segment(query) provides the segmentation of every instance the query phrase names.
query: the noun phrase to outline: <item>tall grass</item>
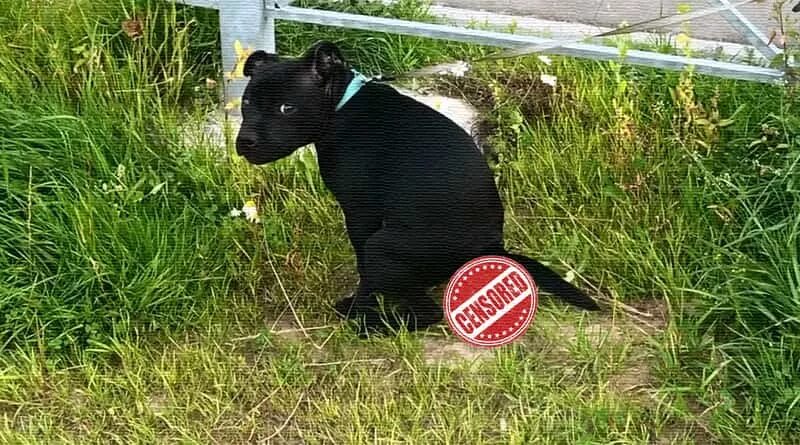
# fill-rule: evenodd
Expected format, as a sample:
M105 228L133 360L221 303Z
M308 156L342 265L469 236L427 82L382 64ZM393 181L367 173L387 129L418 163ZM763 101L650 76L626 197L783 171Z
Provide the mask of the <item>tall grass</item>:
M495 98L493 113L496 126L492 138L497 160L498 179L510 209L509 242L553 263L557 269L569 264L586 283L619 300L633 303L664 298L673 309L673 321L661 346L662 378L673 386L664 389L666 398L693 401L713 413L718 434L747 443L752 438L736 428L754 424L760 438L789 437L800 429L800 348L800 315L798 221L798 101L791 91L682 73L667 73L618 65L562 60L549 67L535 59L503 62L478 73L490 85L507 85ZM531 91L542 90L537 78L542 71L557 75L560 84L555 91L545 90L551 101L531 108Z
M695 295L702 303L696 312L687 317L687 331L695 334L697 339L713 338L713 342L703 344L712 359L705 363L693 362L692 367L704 377L703 384L712 389L709 399L737 408L729 414L741 423L751 422L788 431L800 431L800 300L800 220L798 216L800 197L796 182L800 176L800 151L795 107L782 104L762 121L761 132L769 136L756 138L741 155L739 168L731 168L705 186L710 202L717 203L731 227L710 249L708 255L716 259L712 264L706 259L699 268L702 273Z
M68 350L129 332L146 332L183 325L209 309L215 297L224 297L230 287L235 236L220 236L220 217L241 199L231 181L232 169L217 162L218 154L205 147L183 148L178 128L180 104L192 90L188 87L202 70L192 64L204 60L190 42L191 22L181 23L176 8L165 3L100 5L95 2L67 2L64 12L44 2L2 2L3 16L0 75L3 86L0 95L0 171L2 175L0 230L0 283L0 341L5 346L35 342L49 352ZM121 31L120 21L133 17L146 23L145 32L134 40Z

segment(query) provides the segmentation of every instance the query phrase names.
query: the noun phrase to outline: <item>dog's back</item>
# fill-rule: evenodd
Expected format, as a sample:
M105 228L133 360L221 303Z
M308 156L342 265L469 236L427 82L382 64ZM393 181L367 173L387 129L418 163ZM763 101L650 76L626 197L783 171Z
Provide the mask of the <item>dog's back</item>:
M353 193L352 184L359 183L361 192L358 206L370 190L381 192L380 209L388 224L402 224L419 236L431 235L430 248L456 246L463 250L465 245L478 247L482 244L500 243L502 238L503 210L491 171L470 135L454 122L439 112L385 84L367 83L337 114L331 139L317 144L322 174L335 194L340 182L348 182L348 194ZM354 179L352 175L359 175L362 179Z

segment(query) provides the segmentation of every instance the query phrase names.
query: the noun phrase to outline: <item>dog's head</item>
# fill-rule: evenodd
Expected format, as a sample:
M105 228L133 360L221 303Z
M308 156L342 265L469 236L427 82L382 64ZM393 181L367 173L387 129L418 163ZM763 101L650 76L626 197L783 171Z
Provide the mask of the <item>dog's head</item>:
M299 148L318 140L332 118L337 103L345 87L349 74L340 51L333 43L323 41L313 45L301 58L283 59L260 50L251 54L246 61L243 72L249 80L242 97L241 110L243 120L236 141L237 152L252 164L263 164L283 158Z

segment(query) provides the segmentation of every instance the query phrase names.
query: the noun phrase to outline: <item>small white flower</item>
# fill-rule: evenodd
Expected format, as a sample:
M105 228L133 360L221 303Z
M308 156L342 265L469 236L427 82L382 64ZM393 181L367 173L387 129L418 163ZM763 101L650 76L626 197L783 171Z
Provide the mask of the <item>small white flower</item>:
M463 77L470 68L469 64L463 61L459 61L455 63L448 65L442 70L438 74L451 74L457 77Z
M257 223L260 222L260 218L258 216L257 209L254 201L250 200L245 203L245 204L241 210L244 215L249 222Z
M242 212L242 211L238 209L234 209L230 211L230 216L235 218L241 216Z
M554 88L555 88L557 81L557 80L556 76L545 74L541 74L540 78L542 82Z
M462 77L469 71L470 67L466 62L460 61L459 61L457 65L452 68L451 71L454 75L458 77Z
M575 277L575 273L571 270L567 272L564 278L565 281L569 283L571 283L574 281Z
M539 60L549 66L550 65L552 64L552 61L548 56L544 55L539 55L538 58Z

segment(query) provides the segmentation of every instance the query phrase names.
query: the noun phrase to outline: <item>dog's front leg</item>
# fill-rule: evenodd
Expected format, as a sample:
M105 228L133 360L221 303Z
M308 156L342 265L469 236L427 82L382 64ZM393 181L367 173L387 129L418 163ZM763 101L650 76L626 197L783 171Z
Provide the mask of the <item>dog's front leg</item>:
M356 256L357 269L360 276L363 276L365 261L365 248L367 240L382 227L382 217L376 212L370 213L366 212L357 214L348 211L345 215L345 221L348 235Z
M430 283L421 278L421 273L411 254L414 249L404 236L404 229L388 230L384 227L369 238L364 246L364 259L358 291L353 295L338 301L335 306L336 312L347 318L358 321L358 332L363 335L369 332L388 332L399 328L403 324L410 330L422 329L441 320L442 316L441 310L427 294L426 289ZM382 296L384 305L379 304L378 296Z

